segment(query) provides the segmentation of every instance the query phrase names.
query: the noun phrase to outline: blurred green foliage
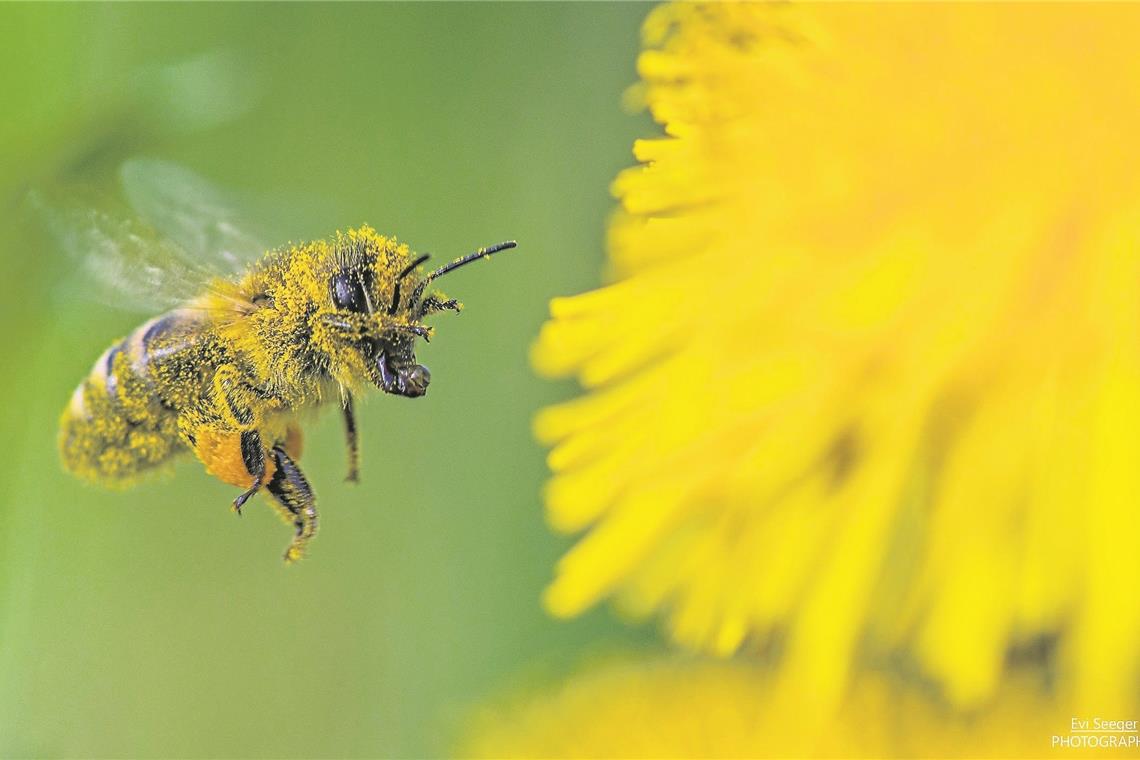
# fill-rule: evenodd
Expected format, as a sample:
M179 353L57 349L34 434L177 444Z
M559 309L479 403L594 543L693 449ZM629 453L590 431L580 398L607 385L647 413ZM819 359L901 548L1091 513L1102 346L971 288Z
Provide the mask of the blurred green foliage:
M621 91L633 81L638 28L647 6L622 4L0 5L0 71L0 273L3 334L0 599L0 756L422 756L445 753L467 710L524 673L562 670L598 646L636 644L640 637L599 612L568 624L547 619L538 596L565 541L550 536L540 512L543 453L530 439L530 417L542 405L569 392L533 378L525 356L552 296L587 289L598 282L611 177L630 162L629 146L650 124L619 110ZM343 482L345 455L338 414L327 414L309 428L304 464L316 488L323 520L310 560L289 569L279 559L289 530L261 503L239 521L227 508L234 494L188 460L174 476L119 493L93 490L62 474L54 451L57 415L100 351L147 316L116 312L60 291L73 269L22 209L27 189L70 174L110 187L117 163L139 153L175 160L235 191L271 240L318 237L365 221L441 258L514 236L521 250L454 277L448 290L467 304L463 316L439 316L437 338L419 354L434 372L431 394L419 401L374 396L361 409L363 480L356 488Z

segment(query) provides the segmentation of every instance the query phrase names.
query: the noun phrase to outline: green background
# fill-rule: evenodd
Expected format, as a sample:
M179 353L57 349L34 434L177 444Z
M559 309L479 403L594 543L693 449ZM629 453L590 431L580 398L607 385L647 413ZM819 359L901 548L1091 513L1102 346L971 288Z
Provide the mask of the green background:
M551 536L542 518L543 453L529 435L533 412L574 389L534 378L526 359L551 297L594 287L601 268L609 182L631 160L631 140L652 130L645 116L622 113L621 94L634 80L639 25L648 6L608 4L152 5L0 5L0 252L0 316L3 320L0 603L0 756L419 756L446 753L470 708L528 679L562 672L600 648L638 645L644 636L601 611L572 622L551 621L540 608L539 595L568 540ZM323 525L308 560L292 568L279 561L290 531L260 502L239 521L228 509L235 493L186 460L172 477L117 494L87 487L61 472L55 452L56 416L102 349L148 316L114 311L76 294L74 267L24 211L26 191L70 175L113 189L117 164L134 154L171 158L233 191L272 240L319 237L365 222L445 258L506 238L518 238L521 250L452 277L447 291L466 302L464 314L437 317L437 338L418 355L433 371L432 391L420 401L374 395L359 409L364 473L359 487L344 483L344 439L335 412L309 426L304 466L317 492Z

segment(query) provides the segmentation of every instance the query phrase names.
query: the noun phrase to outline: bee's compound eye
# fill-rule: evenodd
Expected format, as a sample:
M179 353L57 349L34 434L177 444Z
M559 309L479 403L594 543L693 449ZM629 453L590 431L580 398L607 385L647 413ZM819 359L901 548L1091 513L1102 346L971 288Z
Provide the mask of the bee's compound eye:
M333 276L331 283L332 297L336 308L364 314L367 310L367 302L360 279L349 272L342 272Z

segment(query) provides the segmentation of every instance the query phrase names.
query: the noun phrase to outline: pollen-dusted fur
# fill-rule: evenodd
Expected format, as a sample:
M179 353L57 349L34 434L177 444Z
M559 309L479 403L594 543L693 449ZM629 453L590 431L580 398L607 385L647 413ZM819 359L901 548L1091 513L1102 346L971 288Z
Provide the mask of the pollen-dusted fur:
M334 397L343 404L349 436L351 479L355 476L355 425L352 419L352 397L371 383L392 394L422 396L431 375L414 360L414 339L431 335L421 319L430 312L459 307L436 292L420 299L427 281L408 248L366 226L323 240L271 250L238 281L216 280L198 300L150 320L106 351L77 390L62 416L59 442L63 464L74 474L102 485L125 486L189 448L213 475L246 491L234 502L237 510L258 490L265 487L280 514L297 529L285 559L299 559L316 528L317 515L312 490L294 460L301 454L298 414Z
M221 321L217 331L233 351L245 357L254 383L293 408L320 402L330 388L329 379L350 391L360 392L371 378L363 353L344 341L345 329L332 321L346 322L361 333L372 332L389 333L420 324L406 312L387 315L397 276L413 259L408 247L364 227L335 235L335 239L310 242L267 255L240 284L238 295L244 318ZM334 307L330 294L330 279L339 272L369 272L373 287L367 294L375 305L386 307L369 314L345 314ZM221 290L206 297L207 304L221 311L229 307L228 293ZM408 296L419 281L415 271L403 280L403 295Z

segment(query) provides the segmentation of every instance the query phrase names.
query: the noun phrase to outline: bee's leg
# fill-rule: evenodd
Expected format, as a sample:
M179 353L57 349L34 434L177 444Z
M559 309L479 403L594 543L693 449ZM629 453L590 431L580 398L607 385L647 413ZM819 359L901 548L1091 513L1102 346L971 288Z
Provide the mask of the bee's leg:
M272 496L294 516L295 535L284 556L285 562L291 562L301 558L308 543L317 532L318 518L313 492L307 480L295 462L280 447L276 446L271 451L276 467L275 471L266 488Z
M213 379L214 404L221 417L234 429L249 430L257 428L257 419L253 409L258 400L256 391L244 380L240 371L234 365L224 364L216 370Z
M249 488L235 499L233 508L240 516L242 507L262 486L266 473L265 447L257 430L257 419L253 409L256 402L256 393L243 378L241 372L234 365L224 364L216 369L213 379L214 407L228 426L240 431L240 441L241 455L245 468L253 480Z
M359 457L358 440L352 394L346 393L343 400L343 407L348 453L348 474L346 480L353 482L359 482Z
M265 452L260 436L256 430L249 430L241 432L240 441L242 459L246 469L253 478L252 485L233 501L233 510L240 516L242 507L260 488L265 478L266 468Z
M455 299L440 300L436 295L429 295L423 299L420 308L420 317L446 310L450 310L459 313L461 309L459 302Z

